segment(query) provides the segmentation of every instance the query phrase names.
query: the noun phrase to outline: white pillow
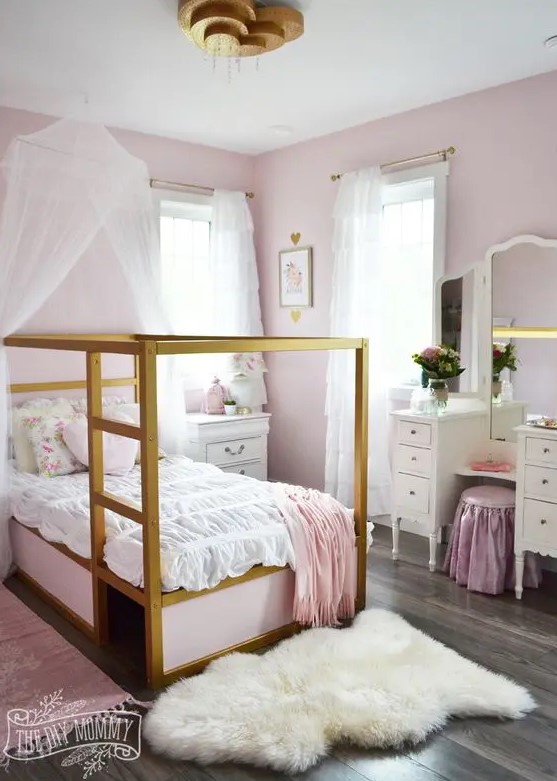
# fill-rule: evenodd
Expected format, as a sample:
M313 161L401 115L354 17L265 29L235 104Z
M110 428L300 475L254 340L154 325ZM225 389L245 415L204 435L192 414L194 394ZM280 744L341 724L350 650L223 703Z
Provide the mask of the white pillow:
M139 403L126 403L111 408L104 411L104 417L117 420L121 418L117 416L122 415L129 416L134 424L139 425L140 423L140 407ZM159 447L158 452L158 457L159 459L167 457L163 449ZM140 463L140 449L138 445L136 459L136 463Z
M21 424L22 418L32 416L43 416L56 415L62 417L70 417L73 413L73 408L69 400L63 399L42 399L30 400L17 407L12 409L12 438L17 470L21 472L38 473L38 466L32 444L27 431Z
M134 465L138 449L138 442L131 438L103 432L103 470L105 474L121 476L127 475ZM64 442L76 459L86 466L89 466L88 437L88 425L87 418L80 417L67 425L63 432ZM134 423L132 417L115 412L110 418L128 423Z
M42 477L53 477L70 474L80 471L84 471L84 467L74 456L66 446L63 440L64 429L76 418L73 412L70 416L50 415L30 415L20 417L20 425L27 434L33 450L39 473Z

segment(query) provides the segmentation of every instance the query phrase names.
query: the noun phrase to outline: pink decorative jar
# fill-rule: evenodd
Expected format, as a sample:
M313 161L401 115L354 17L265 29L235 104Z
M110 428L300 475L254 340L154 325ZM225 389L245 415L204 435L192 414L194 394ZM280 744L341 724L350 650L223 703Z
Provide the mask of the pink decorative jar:
M220 381L216 376L213 381L205 393L202 405L202 412L209 414L221 415L225 414L225 408L224 401L227 397L227 393L224 387L220 383Z

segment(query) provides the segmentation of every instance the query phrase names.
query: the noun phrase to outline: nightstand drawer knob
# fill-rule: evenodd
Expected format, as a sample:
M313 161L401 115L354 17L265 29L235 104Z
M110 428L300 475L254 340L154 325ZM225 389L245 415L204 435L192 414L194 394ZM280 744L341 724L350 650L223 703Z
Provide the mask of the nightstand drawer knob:
M541 519L541 522L540 520L541 525L545 525L547 524L547 520L545 519Z
M226 453L234 456L242 454L245 449L245 445L240 445L240 446L237 451L233 451L228 445L225 449Z
M543 479L542 481L542 485L548 485L549 482L548 479Z
M414 455L411 459L412 462L416 462L417 461L417 457L415 456Z
M412 429L410 433L412 434L410 435L416 435L416 433L417 433L415 429Z
M415 496L415 491L411 490L410 489L409 493L411 496Z
M239 474L244 475L246 474L245 469L241 469L239 472Z
M549 454L550 452L550 448L546 447L544 447L543 452L545 454Z

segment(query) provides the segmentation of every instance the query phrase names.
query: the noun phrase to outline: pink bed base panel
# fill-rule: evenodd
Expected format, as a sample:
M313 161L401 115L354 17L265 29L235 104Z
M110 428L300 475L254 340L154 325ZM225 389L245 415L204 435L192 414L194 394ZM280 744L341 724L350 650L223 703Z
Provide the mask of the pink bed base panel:
M162 611L163 639L163 664L165 672L251 639L293 622L294 574L289 568L279 572L252 580L200 597L164 607Z
M15 563L23 572L35 580L40 586L79 616L92 628L94 623L92 584L90 572L34 534L24 526L12 518L10 522L10 531Z

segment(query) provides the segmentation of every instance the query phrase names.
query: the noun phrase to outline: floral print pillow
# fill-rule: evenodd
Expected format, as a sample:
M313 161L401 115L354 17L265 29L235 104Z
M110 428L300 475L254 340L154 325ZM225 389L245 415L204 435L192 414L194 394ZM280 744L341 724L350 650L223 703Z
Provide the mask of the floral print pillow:
M36 415L22 416L20 424L27 435L32 447L37 462L39 474L46 477L52 477L70 474L80 471L85 471L86 467L78 461L64 443L63 432L67 424L75 420L78 416L62 416L52 415L48 416Z

